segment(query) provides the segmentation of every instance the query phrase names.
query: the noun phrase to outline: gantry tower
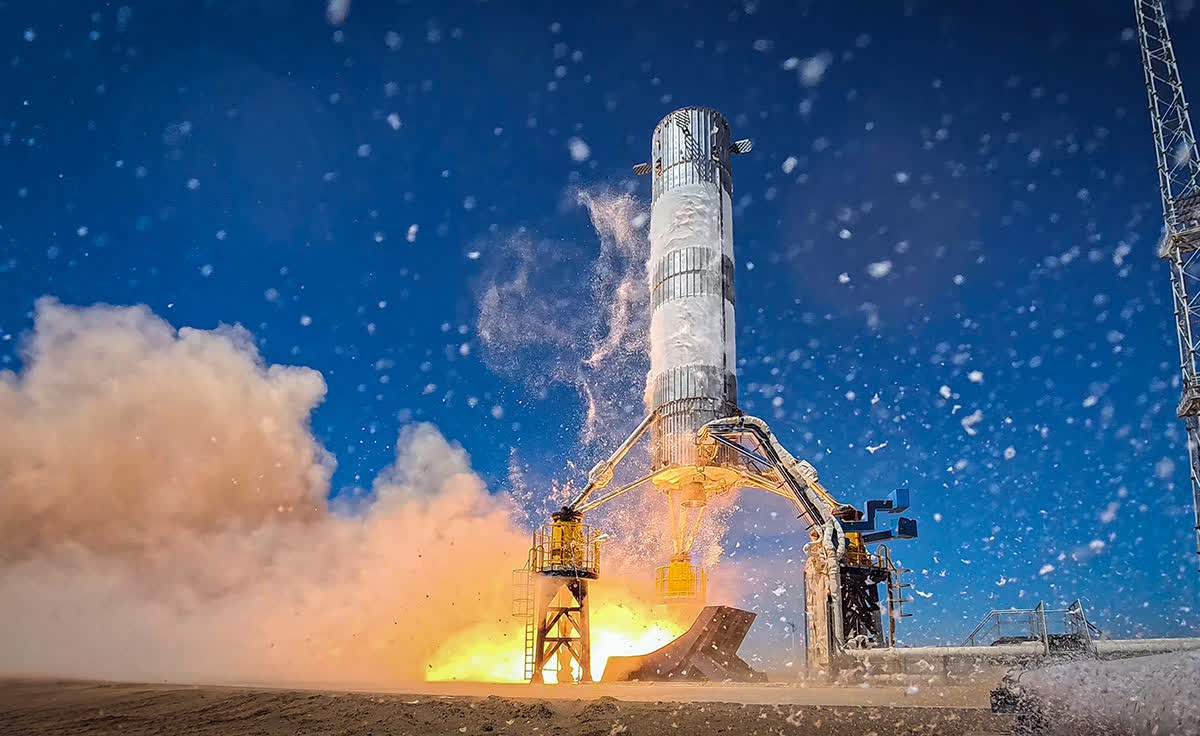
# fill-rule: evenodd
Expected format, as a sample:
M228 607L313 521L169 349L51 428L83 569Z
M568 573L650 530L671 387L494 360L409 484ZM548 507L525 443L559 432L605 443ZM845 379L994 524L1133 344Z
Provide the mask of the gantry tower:
M1194 330L1200 310L1197 300L1200 287L1200 157L1161 0L1134 0L1154 138L1165 227L1158 253L1169 265L1179 348L1182 395L1176 414L1185 421L1196 540L1196 553L1200 556L1200 372L1197 365L1197 352L1200 342Z

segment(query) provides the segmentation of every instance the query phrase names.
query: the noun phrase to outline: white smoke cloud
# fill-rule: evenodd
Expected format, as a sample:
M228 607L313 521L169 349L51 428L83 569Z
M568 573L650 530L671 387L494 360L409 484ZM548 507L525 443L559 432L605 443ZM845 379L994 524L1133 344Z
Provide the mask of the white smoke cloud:
M333 461L311 435L308 416L326 393L321 375L309 369L264 364L247 332L238 327L175 330L144 307L67 307L47 299L39 301L21 373L0 372L0 671L130 679L240 681L329 681L385 683L424 678L431 668L454 668L441 647L451 636L501 642L489 666L502 668L513 658L519 676L520 646L512 644L510 570L522 564L529 540L503 499L488 494L463 451L425 424L407 428L398 442L396 463L376 480L361 514L334 514L326 504ZM462 670L462 677L496 675Z

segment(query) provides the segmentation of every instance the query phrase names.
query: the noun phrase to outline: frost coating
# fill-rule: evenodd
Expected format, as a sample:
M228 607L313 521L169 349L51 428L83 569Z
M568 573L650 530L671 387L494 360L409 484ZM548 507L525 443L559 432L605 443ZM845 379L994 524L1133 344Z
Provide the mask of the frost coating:
M676 297L659 304L653 311L650 329L651 364L647 385L647 406L654 409L650 389L656 376L669 369L691 365L711 366L733 374L735 361L733 308L719 288L710 293ZM652 292L655 286L656 270L666 257L684 249L705 251L703 272L696 277L721 284L723 256L732 264L731 205L729 199L719 187L709 184L687 184L662 192L655 201L651 217L648 275Z

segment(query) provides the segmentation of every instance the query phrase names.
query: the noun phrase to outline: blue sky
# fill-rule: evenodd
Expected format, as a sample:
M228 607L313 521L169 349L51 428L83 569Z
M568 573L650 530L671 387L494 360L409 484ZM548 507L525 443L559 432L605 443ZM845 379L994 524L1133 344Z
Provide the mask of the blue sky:
M323 373L330 392L313 419L315 434L338 459L334 490L366 485L390 461L401 424L428 420L466 447L491 488L504 489L512 464L532 479L566 481L569 460L585 467L608 446L578 442L584 404L570 385L554 385L543 395L487 363L476 330L479 294L519 233L561 253L536 299L569 300L597 239L572 191L626 188L648 200L648 182L629 183L630 166L645 159L654 122L679 105L715 106L756 149L734 162L741 408L769 419L782 440L820 467L825 484L856 504L903 484L911 489L922 538L901 548L921 592L909 641L957 640L990 608L1086 598L1101 626L1117 633L1176 634L1194 631L1197 589L1183 427L1173 414L1178 394L1167 272L1153 254L1161 222L1142 75L1130 3L849 3L608 3L568 10L562 3L406 3L354 0L343 25L331 26L321 3L274 0L94 3L57 2L0 4L8 60L0 69L0 366L17 370L19 336L31 327L33 300L48 293L68 303L144 303L179 327L240 323L252 331L267 362L309 365ZM763 591L799 575L779 565L777 550L796 543L784 523L755 530L752 502L730 533L763 568ZM1192 2L1174 2L1172 28L1186 84L1200 96L1200 17ZM631 370L629 412L611 428L613 444L636 420L643 378ZM763 592L759 610L789 609Z

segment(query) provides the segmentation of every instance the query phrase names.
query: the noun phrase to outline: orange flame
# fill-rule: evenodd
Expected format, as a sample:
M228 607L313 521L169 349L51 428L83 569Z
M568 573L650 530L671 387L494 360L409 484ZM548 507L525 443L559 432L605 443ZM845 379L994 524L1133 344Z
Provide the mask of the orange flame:
M609 657L650 653L685 632L698 611L698 607L675 604L667 605L656 602L648 584L630 577L600 580L592 583L590 601L592 677L599 682ZM471 627L443 643L434 655L426 673L426 679L432 681L524 682L524 619L498 616L491 622ZM555 682L555 673L547 669L545 676L546 682Z

